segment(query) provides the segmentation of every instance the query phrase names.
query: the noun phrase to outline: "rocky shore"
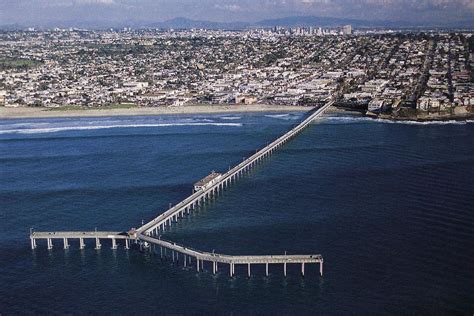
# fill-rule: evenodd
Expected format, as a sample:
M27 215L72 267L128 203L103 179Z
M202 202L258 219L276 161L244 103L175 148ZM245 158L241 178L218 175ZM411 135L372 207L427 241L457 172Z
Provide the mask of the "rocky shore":
M376 118L380 119L384 119L398 121L419 121L421 122L438 121L465 120L474 118L474 110L470 107L456 107L449 111L421 111L413 109L401 109L397 111L390 113L384 113L378 114L367 112L367 116Z

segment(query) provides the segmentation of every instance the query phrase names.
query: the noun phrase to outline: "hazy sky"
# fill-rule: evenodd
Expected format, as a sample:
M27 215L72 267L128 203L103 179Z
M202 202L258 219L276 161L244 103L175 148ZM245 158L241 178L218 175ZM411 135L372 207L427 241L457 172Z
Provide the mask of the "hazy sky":
M474 0L0 0L0 25L17 23L22 24L41 24L65 21L100 21L111 22L162 21L178 17L216 21L254 21L271 18L304 15L324 16L373 20L377 19L419 21L441 20L446 21L472 20L474 15Z

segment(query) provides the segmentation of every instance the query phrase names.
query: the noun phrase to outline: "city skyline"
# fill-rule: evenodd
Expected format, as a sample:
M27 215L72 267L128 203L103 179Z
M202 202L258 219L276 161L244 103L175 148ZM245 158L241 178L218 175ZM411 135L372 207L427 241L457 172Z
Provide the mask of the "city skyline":
M217 22L236 22L255 23L262 20L299 16L310 16L327 17L341 19L355 19L365 21L381 21L402 22L406 25L428 26L446 25L464 27L473 25L474 2L465 0L426 0L422 1L404 0L399 1L391 0L259 0L255 1L245 0L180 0L176 1L166 0L152 1L146 0L22 0L0 0L0 25L45 26L112 26L131 25L144 26L150 23L156 23L183 17L188 19Z

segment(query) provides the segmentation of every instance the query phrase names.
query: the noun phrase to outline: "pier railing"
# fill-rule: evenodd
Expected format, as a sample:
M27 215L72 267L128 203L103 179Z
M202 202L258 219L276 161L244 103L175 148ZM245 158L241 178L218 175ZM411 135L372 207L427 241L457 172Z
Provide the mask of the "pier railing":
M235 265L247 265L248 274L250 277L251 271L251 266L257 264L265 265L267 277L270 264L283 264L284 270L284 275L286 276L288 264L301 264L301 273L304 277L306 264L319 264L319 270L321 277L323 273L323 260L322 256L318 254L310 255L290 255L286 254L276 255L227 255L216 253L205 252L181 245L174 242L148 236L144 236L142 240L149 243L150 251L156 253L156 246L159 246L161 259L166 254L166 250L171 251L172 261L179 263L181 254L184 267L190 266L194 263L198 272L203 269L204 262L208 262L212 264L213 275L217 272L219 263L225 264L229 265L229 270L230 276L235 275Z
M155 230L157 234L167 226L171 226L173 221L195 209L208 199L218 194L223 189L233 182L244 173L248 171L259 162L273 153L277 149L301 132L315 119L324 113L325 110L334 103L331 101L316 110L312 113L304 120L299 124L271 143L259 150L254 154L225 173L221 177L217 182L205 189L199 190L186 198L152 220L137 229L138 236L143 235L149 235Z
M85 247L84 239L94 239L96 243L95 249L101 249L100 239L109 239L112 243L112 250L117 248L116 240L125 240L125 248L129 249L131 239L140 243L140 247L149 249L151 246L155 252L156 245L160 247L161 257L167 249L172 252L173 260L179 260L179 255L183 256L184 267L195 259L197 271L202 270L205 262L212 262L213 274L217 271L219 263L228 264L231 277L235 274L235 265L248 265L248 273L250 277L250 269L252 264L265 264L267 276L269 264L283 264L285 277L287 264L301 264L301 272L304 276L305 264L319 264L321 276L323 272L323 259L320 254L308 255L262 255L236 256L205 252L191 248L161 239L161 233L185 216L196 210L208 200L216 196L252 168L306 128L310 123L324 113L334 102L330 100L326 104L312 111L305 119L283 135L278 138L223 174L215 183L208 187L202 188L134 231L126 232L30 232L31 247L35 250L37 239L47 239L48 249L52 249L54 239L62 239L65 250L69 247L69 239L79 239L81 250Z

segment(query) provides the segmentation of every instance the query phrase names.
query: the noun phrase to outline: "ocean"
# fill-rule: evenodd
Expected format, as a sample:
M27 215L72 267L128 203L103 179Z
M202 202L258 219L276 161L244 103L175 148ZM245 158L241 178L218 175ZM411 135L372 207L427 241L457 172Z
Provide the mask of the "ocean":
M301 121L303 113L255 113L164 116L0 120L0 315L47 314L316 314L450 314L472 315L474 311L474 127L473 122L416 123L388 123L349 114L330 114L317 121L211 203L175 226L162 237L200 250L228 254L322 254L324 258L324 277L319 277L319 265L308 265L303 279L298 265L290 265L285 279L282 266L270 266L270 275L266 278L264 266L253 266L251 278L247 278L246 267L237 267L235 277L231 280L224 265L214 277L210 265L202 272L136 249L125 250L122 244L114 251L106 241L98 252L90 242L82 252L74 239L69 250L64 250L58 241L49 252L45 242L39 242L36 250L30 250L29 233L31 228L37 231L92 230L125 231L151 219L190 194L194 183L213 171L226 171Z

